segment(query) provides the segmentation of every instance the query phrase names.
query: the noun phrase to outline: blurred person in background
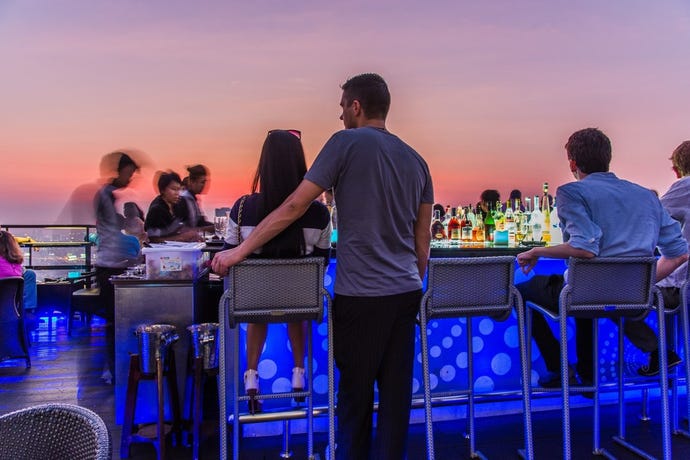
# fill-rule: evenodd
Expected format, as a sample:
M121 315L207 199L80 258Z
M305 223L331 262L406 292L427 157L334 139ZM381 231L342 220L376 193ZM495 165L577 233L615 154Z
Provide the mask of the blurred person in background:
M180 199L175 205L174 211L177 217L179 217L187 228L196 228L200 231L213 233L214 229L214 224L207 219L200 207L198 196L204 192L208 182L209 171L204 165L198 164L187 168L188 175L183 181L184 187L180 194Z
M106 345L108 353L102 378L108 383L112 383L114 359L114 288L109 279L113 276L122 274L128 266L133 265L139 262L139 254L133 254L131 248L127 243L122 232L123 218L117 211L115 205L115 191L126 188L130 183L134 174L140 168L126 152L114 152L107 157L117 157L117 175L104 185L96 194L94 198L94 208L96 216L97 242L97 252L95 261L96 277L100 290L99 301L103 316L106 321Z
M13 277L23 277L24 281L23 304L26 329L31 330L35 329L37 325L37 319L33 313L37 305L37 296L36 275L33 270L23 268L24 257L21 249L13 235L7 231L0 230L0 278Z
M686 240L690 242L690 141L685 141L674 150L670 159L672 163L672 169L678 179L660 199L663 206L673 219L679 222L683 236ZM664 306L668 311L677 308L680 304L680 289L687 278L688 263L687 261L668 276L657 283L664 301ZM675 324L673 317L667 317L666 325L668 350L668 367L671 368L681 362L680 357L673 351L675 347L675 337L673 333ZM659 354L654 352L650 354L648 364L641 366L638 370L638 374L645 376L653 376L659 374ZM656 334L644 321L640 321L638 334L644 334L652 340L656 340Z
M126 234L137 237L142 245L148 241L148 236L146 233L144 225L144 214L140 207L134 202L126 202L124 205L124 230Z
M182 181L180 177L177 173L170 171L165 172L159 172L157 175L157 187L160 193L151 203L148 210L145 221L145 229L151 242L174 241L192 242L201 240L200 234L196 228L192 228L185 226L184 222L175 212L175 207L180 199L180 193L182 185Z

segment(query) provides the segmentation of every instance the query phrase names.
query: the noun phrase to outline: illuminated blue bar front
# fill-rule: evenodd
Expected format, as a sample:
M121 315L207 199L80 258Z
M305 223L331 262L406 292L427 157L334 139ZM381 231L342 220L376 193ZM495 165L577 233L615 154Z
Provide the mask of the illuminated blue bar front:
M518 346L518 331L515 312L506 321L497 322L489 318L478 317L473 320L474 370L475 376L474 387L477 392L520 390L520 362ZM455 390L467 387L467 336L466 319L433 320L428 325L431 383L433 392ZM261 393L290 391L292 360L286 324L272 324L259 365ZM327 405L327 327L325 317L322 323L314 326L313 332L314 354L314 401L316 405ZM600 359L606 364L600 367L601 383L616 382L617 328L611 320L600 320ZM626 341L624 353L627 374L634 375L637 368L646 363L647 357ZM417 333L413 389L413 398L423 398L420 341ZM565 269L565 260L541 259L531 274L562 274ZM537 346L532 345L532 384L536 385L539 375L546 371ZM325 286L332 295L336 260L332 259L325 278ZM568 333L570 361L575 363L574 323L571 319ZM246 366L246 353L245 340L246 324L242 324L240 368L243 372ZM284 400L264 400L265 408L285 406ZM516 266L515 284L528 279ZM647 320L656 331L656 320L651 314ZM556 322L551 322L557 338Z

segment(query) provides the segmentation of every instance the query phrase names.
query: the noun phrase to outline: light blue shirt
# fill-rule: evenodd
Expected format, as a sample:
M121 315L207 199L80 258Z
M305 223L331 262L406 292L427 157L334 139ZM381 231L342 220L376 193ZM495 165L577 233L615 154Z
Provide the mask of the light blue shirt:
M585 250L602 257L629 256L653 256L656 247L662 255L671 258L680 256L688 252L687 243L683 237L679 223L671 218L655 194L650 190L628 181L617 178L615 174L598 172L590 174L580 181L569 183L558 188L557 193L558 213L564 238L572 247Z

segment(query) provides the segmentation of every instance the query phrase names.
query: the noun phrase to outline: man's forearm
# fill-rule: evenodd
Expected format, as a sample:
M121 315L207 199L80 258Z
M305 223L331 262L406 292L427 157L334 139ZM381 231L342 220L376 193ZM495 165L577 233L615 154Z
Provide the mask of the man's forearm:
M415 242L415 250L417 257L417 263L420 279L423 279L427 268L430 250L431 232L430 227L432 204L420 204L420 206L414 228Z
M252 253L276 236L305 213L315 198L324 191L317 185L307 180L303 180L294 192L277 208L262 220L250 234L248 238L239 245L236 249L244 259Z
M662 255L657 262L656 269L656 281L659 281L665 278L686 261L688 260L688 253L683 255L675 258L668 258Z
M580 258L591 258L595 256L594 254L586 250L572 247L568 242L554 246L544 247L537 247L533 249L534 253L539 257L545 257L559 259L567 259L571 257Z

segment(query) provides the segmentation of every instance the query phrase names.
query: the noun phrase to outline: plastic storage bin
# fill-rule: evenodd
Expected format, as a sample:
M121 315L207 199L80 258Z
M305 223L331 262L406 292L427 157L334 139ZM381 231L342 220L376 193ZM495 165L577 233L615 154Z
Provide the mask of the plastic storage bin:
M197 279L203 265L204 254L201 250L205 247L205 243L170 243L162 245L156 245L153 247L141 249L146 259L146 279L181 280Z

